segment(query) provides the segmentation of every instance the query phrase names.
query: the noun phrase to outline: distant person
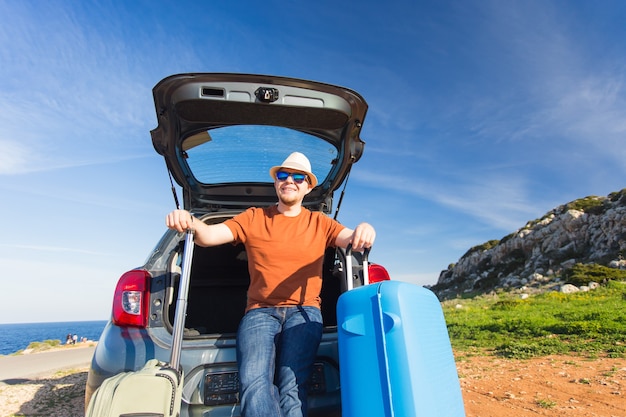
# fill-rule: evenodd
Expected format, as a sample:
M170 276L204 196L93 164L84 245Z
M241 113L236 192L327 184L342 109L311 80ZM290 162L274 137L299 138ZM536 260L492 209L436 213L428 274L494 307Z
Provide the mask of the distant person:
M375 238L375 229L370 225L362 222L353 231L320 212L313 212L302 206L303 199L318 184L307 156L295 151L279 166L272 167L270 171L278 201L275 205L263 208L251 208L222 223L209 225L191 216L189 212L182 210L173 211L167 216L166 223L169 228L181 232L192 228L195 232L194 241L200 246L213 246L230 243L244 243L248 255L250 279L246 312L239 326L237 338L237 361L239 368L241 412L243 417L273 416L300 417L307 415L307 383L321 338L323 327L320 308L323 264L325 250L329 247L345 247L351 243L355 251L371 247Z
M78 337L75 333L72 338L73 344L76 344L77 340L78 342Z
M66 337L66 344L71 344L73 343L73 339L72 334L68 334Z

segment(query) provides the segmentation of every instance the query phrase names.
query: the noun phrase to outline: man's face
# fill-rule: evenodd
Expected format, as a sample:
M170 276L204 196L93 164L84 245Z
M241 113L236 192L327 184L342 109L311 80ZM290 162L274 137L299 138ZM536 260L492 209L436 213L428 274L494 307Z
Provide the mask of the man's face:
M277 195L280 201L287 206L292 206L301 203L304 198L312 189L308 180L308 178L298 184L297 178L295 181L292 175L290 175L283 179L275 178L275 182L274 182ZM288 169L281 169L277 172L277 176L282 172L290 174L304 174L304 173Z

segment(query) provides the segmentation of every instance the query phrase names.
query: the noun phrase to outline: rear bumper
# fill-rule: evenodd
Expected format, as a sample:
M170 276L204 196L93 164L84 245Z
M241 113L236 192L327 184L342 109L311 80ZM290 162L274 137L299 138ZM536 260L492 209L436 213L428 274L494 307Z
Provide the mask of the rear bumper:
M165 362L169 361L170 355L169 346L172 337L164 328L152 329L124 328L108 323L104 330L94 353L88 375L85 393L85 400L87 405L93 393L105 379L121 372L133 371L141 368L147 360L154 358ZM188 416L206 417L227 415L239 416L239 404L226 404L218 406L208 406L203 404L204 376L207 370L222 367L236 368L235 340L231 337L215 337L184 341L181 362L185 376L181 417ZM339 376L337 338L336 332L325 332L318 350L317 365L323 367L323 388L309 394L309 416L341 416L341 402Z

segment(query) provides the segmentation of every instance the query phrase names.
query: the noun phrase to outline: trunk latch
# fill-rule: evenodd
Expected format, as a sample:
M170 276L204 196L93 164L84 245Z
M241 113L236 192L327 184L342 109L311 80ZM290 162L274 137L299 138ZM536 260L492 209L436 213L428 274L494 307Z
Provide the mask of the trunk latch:
M278 89L269 87L259 87L255 92L256 97L259 101L267 103L274 102L279 99L279 93Z

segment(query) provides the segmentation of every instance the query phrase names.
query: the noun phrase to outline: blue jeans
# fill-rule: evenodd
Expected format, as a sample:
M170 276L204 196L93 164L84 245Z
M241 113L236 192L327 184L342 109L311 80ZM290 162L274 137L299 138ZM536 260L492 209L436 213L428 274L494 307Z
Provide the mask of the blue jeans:
M307 417L307 383L321 338L323 325L320 311L317 307L295 306L284 307L259 308L248 311L243 318L239 326L237 341L237 358L239 370L241 412L243 417Z

